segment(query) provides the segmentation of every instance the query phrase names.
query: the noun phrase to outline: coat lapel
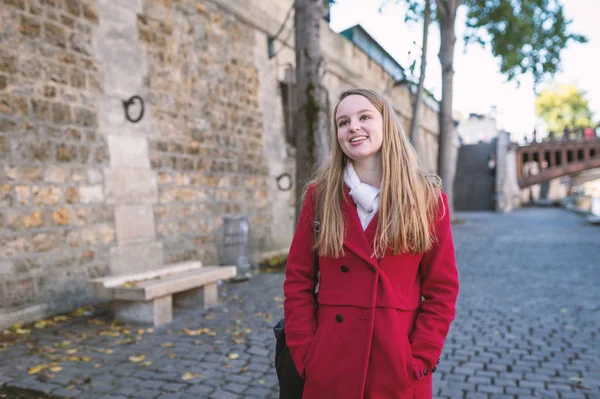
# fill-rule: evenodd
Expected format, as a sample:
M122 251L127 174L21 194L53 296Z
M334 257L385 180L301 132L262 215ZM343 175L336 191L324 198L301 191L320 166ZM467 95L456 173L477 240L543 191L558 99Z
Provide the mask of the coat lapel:
M346 225L346 233L344 239L344 246L354 253L359 257L373 266L377 267L378 263L376 259L371 257L372 249L371 244L373 240L376 229L377 221L377 217L373 218L366 231L363 231L361 223L354 203L349 194L349 190L344 184L344 190L345 200L342 205L343 214L345 215Z

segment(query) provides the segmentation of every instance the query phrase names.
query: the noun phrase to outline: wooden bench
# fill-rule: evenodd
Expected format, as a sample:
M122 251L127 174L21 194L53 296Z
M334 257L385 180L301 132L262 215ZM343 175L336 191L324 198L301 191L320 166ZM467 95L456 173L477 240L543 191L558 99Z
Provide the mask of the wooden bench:
M111 276L91 280L90 284L94 295L99 298L112 300L115 317L119 320L130 322L158 325L172 322L173 317L173 304L184 307L201 306L208 308L217 304L218 298L217 282L235 277L237 272L235 266L210 266L204 267L200 261L192 261L170 265L149 271L125 275Z

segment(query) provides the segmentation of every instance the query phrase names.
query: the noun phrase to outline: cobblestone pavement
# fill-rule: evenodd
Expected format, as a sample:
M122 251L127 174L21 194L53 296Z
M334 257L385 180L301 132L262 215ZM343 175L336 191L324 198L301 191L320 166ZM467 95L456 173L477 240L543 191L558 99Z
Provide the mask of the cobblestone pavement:
M453 226L461 283L457 318L451 329L434 381L435 396L439 398L600 398L600 228L586 224L581 217L559 209L525 209L506 215L486 213L465 213L459 215L466 223ZM172 325L151 330L120 325L111 328L109 315L101 309L90 315L71 318L32 332L0 353L0 386L32 389L59 397L94 398L186 398L232 399L237 398L277 398L277 383L273 365L274 339L270 328L282 314L282 273L268 273L257 276L249 282L221 286L222 304L212 311L192 310L178 312ZM38 374L29 375L28 371L38 365L44 365Z

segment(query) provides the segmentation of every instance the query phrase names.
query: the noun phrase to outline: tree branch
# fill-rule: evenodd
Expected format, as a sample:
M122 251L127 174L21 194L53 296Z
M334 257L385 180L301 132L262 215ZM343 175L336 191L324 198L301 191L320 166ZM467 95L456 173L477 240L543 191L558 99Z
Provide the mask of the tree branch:
M436 0L437 5L439 10L444 17L448 16L450 14L450 10L448 2L448 0Z
M452 14L455 15L457 8L462 4L463 0L451 0L452 2Z

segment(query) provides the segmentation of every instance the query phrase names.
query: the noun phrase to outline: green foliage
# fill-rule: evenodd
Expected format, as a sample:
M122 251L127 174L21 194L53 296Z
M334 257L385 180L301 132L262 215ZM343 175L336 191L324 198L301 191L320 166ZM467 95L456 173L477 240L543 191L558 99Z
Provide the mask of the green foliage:
M574 85L560 85L553 89L544 89L538 96L535 102L536 113L543 118L548 126L548 130L561 134L566 126L571 129L593 127L592 114L589 108L588 100L584 98L585 93L579 90Z
M566 46L570 40L581 43L587 42L587 38L581 35L569 32L569 26L572 21L565 18L562 4L557 0L465 0L464 5L468 6L467 23L467 32L464 43L477 42L483 45L489 44L493 55L500 58L500 71L507 76L507 80L513 80L519 75L529 73L533 76L536 87L548 76L552 76L559 69L561 52Z

